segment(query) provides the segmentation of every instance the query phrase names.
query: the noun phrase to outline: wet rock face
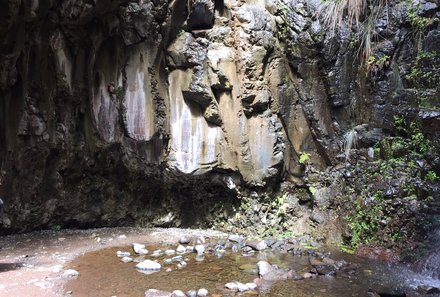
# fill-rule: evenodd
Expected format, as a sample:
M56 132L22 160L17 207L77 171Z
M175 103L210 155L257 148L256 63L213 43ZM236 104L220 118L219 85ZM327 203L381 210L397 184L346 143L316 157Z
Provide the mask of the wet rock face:
M371 98L367 92L366 77L359 74L355 51L350 45L349 32L330 37L315 16L316 3L302 0L279 3L268 1L263 3L201 0L168 2L163 0L117 1L25 1L7 0L0 4L0 168L0 194L5 201L4 230L24 230L41 227L115 225L139 223L165 226L208 224L214 218L221 219L229 216L236 197L252 188L271 190L285 174L296 181L305 170L298 161L301 152L309 152L315 169L336 163L340 147L340 138L348 127L369 122L373 128L383 121L376 116L389 108L374 98L392 94L391 83L402 84L390 68ZM438 40L438 29L430 27L428 48ZM404 43L382 46L383 51L398 52L396 48ZM439 10L429 6L422 13L429 16ZM389 36L402 36L406 34L392 31ZM400 63L401 56L392 57Z

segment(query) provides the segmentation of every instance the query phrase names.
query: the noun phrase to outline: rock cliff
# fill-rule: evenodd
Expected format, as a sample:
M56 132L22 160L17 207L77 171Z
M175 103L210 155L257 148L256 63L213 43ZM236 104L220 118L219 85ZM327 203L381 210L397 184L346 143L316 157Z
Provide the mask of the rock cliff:
M393 128L393 115L398 114L402 101L407 108L419 102L417 84L425 83L424 98L432 105L438 104L439 92L432 82L440 77L435 71L440 52L439 5L433 1L419 1L414 11L403 2L392 2L378 17L374 26L380 36L369 64L373 70L368 72L363 68L355 33L346 26L336 33L330 32L317 13L321 4L317 1L294 0L290 1L178 0L62 0L7 0L0 4L0 142L1 194L5 203L2 231L9 232L52 227L84 227L109 225L206 226L217 220L231 218L241 198L252 192L264 195L276 191L283 179L303 187L302 175L309 169L299 158L306 153L314 170L321 170L339 163L347 157L343 153L344 135L355 128L364 147L372 146ZM414 83L408 79L417 56L417 47L432 54L429 61L417 64L421 71L433 73L433 80ZM430 19L414 38L415 26L409 17L409 13ZM438 124L438 115L431 113L423 115Z

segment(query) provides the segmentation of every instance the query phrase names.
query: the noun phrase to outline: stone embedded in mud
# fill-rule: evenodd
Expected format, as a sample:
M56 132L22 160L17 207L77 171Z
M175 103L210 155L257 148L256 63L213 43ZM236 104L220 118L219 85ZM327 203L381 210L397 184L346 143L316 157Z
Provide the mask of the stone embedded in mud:
M159 270L161 269L161 265L158 263L154 261L148 260L144 260L144 261L136 265L136 268L140 270Z
M130 253L129 252L117 251L116 254L117 256L122 258L123 257L129 257L130 255Z
M171 297L172 295L172 293L164 291L162 291L154 289L150 289L146 291L144 297Z
M129 257L125 257L121 258L121 261L125 263L128 263L133 262L133 259Z

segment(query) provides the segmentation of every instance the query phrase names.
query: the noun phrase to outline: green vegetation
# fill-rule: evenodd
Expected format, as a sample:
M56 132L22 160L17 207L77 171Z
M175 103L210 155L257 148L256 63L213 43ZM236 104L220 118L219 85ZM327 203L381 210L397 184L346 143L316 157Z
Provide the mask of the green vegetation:
M406 248L405 243L416 238L418 234L422 234L421 230L428 230L434 224L431 217L423 213L437 203L436 184L440 179L437 173L427 161L433 158L438 152L440 145L435 139L430 139L423 131L419 122L407 120L405 116L396 116L395 123L394 135L383 139L375 145L378 160L364 165L361 171L363 175L352 185L351 200L344 202L355 207L343 209L343 213L349 213L345 218L351 234L345 240L346 246L354 248L364 244Z
M310 159L311 155L309 153L303 152L300 155L299 162L300 164L305 165L310 161Z
M435 183L433 182L438 182L439 180L439 176L433 171L428 171L428 172L425 177L425 180L428 182Z
M367 244L377 239L377 235L379 226L379 223L382 219L384 213L383 212L384 201L383 200L380 193L376 193L371 199L368 199L368 202L364 201L357 201L356 208L354 214L346 217L346 220L351 230L352 235L351 240L351 246L356 247L360 244Z

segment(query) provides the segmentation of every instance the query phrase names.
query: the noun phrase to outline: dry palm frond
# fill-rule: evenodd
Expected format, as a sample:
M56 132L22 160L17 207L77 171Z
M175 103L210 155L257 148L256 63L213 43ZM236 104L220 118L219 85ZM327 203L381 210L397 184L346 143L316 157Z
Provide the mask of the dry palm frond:
M367 4L367 0L328 0L323 2L318 9L317 16L321 18L326 26L330 31L333 35L340 26L341 28L346 16L348 25L353 25L358 26L361 22L361 18L364 13L366 9Z
M317 17L320 18L328 29L331 35L334 35L343 25L345 23L350 27L355 27L358 33L359 41L359 46L358 55L362 58L362 62L367 62L373 51L372 42L378 37L375 29L377 20L382 12L384 7L388 7L388 0L321 0L322 2L318 9Z

